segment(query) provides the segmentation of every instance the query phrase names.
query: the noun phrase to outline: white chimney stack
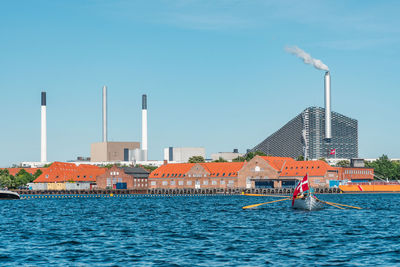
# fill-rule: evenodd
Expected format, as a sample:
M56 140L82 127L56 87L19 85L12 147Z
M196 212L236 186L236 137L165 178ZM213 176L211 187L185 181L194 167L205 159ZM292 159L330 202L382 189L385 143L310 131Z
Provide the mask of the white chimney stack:
M331 115L331 95L330 84L331 86L330 79L330 73L328 70L325 74L325 80L324 78L325 84L325 139L329 140L332 138L332 134Z
M47 125L46 118L46 92L41 92L41 161L42 163L46 163L47 161L47 128L46 123Z
M145 93L143 96L142 94L142 148L144 155L144 159L146 162L148 158L147 157L148 146L147 141L147 97Z
M107 87L105 86L103 86L103 142L107 142Z

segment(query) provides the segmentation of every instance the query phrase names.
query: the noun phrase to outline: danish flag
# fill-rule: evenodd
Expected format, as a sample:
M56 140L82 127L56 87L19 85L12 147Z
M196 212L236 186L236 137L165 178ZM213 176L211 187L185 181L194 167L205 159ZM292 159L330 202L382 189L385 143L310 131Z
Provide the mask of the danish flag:
M336 149L330 149L330 155L335 155L336 153Z
M303 178L302 180L297 186L294 191L292 201L292 207L294 204L295 200L298 195L310 189L309 186L308 178L308 174L306 174Z

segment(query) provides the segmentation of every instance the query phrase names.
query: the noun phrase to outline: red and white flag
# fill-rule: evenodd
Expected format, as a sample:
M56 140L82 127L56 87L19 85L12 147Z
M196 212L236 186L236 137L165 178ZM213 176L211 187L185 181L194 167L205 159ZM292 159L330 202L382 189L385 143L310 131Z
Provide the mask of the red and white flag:
M294 191L292 201L292 207L294 204L294 202L297 196L302 193L310 189L309 186L308 177L307 173L303 178L302 180L297 186Z
M336 149L330 149L330 155L335 155L336 153Z

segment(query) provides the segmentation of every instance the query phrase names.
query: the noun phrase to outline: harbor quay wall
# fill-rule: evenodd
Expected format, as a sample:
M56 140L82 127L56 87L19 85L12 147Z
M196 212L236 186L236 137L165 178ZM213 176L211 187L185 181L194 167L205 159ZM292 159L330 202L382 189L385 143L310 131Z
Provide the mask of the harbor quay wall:
M108 195L112 194L117 195L121 194L152 195L239 195L243 193L254 194L282 194L284 195L293 194L294 188L230 188L226 189L220 188L203 188L199 189L189 188L172 189L158 188L146 189L142 190L134 189L103 189L81 190L12 190L21 195L96 195L101 194ZM338 188L315 188L315 193L320 194L334 194L343 192Z

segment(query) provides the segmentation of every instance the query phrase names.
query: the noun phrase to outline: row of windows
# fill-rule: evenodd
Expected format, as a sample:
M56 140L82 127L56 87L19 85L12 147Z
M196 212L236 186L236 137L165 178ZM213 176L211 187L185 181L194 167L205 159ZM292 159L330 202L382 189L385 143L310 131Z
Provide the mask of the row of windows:
M180 174L174 173L172 174L163 174L160 176L164 178L171 177L186 177L186 175L184 174ZM222 177L228 176L228 177L232 176L237 175L237 172L231 172L226 175L226 173L222 173ZM202 175L200 174L189 174L188 177L203 177L201 176L207 177L207 174ZM209 175L212 176L220 176L220 173L213 173ZM157 173L153 175L156 176L160 175Z
M372 171L368 170L345 170L345 174L372 174Z
M162 181L162 185L165 186L169 185L168 184L172 185L176 185L176 181L169 181L171 182L166 181ZM217 185L219 181L213 180L211 182L212 185ZM204 180L202 184L204 185L208 185L209 183L209 181L208 180ZM224 180L220 180L220 185L225 185L226 183L226 181ZM187 181L186 184L187 185L191 186L193 184L192 181ZM178 181L178 185L184 185L184 181ZM156 181L152 181L151 184L153 186L157 185L157 183ZM234 181L229 179L228 184L234 184ZM200 182L196 183L199 184L200 184Z
M299 169L303 169L305 167L301 166L300 168L299 167L295 167L295 169ZM321 166L317 166L316 169L319 169L320 167ZM314 169L314 166L311 166L311 169ZM290 167L290 169L294 169L294 167ZM307 169L309 169L308 165L306 168ZM288 169L288 167L284 168L287 169Z

